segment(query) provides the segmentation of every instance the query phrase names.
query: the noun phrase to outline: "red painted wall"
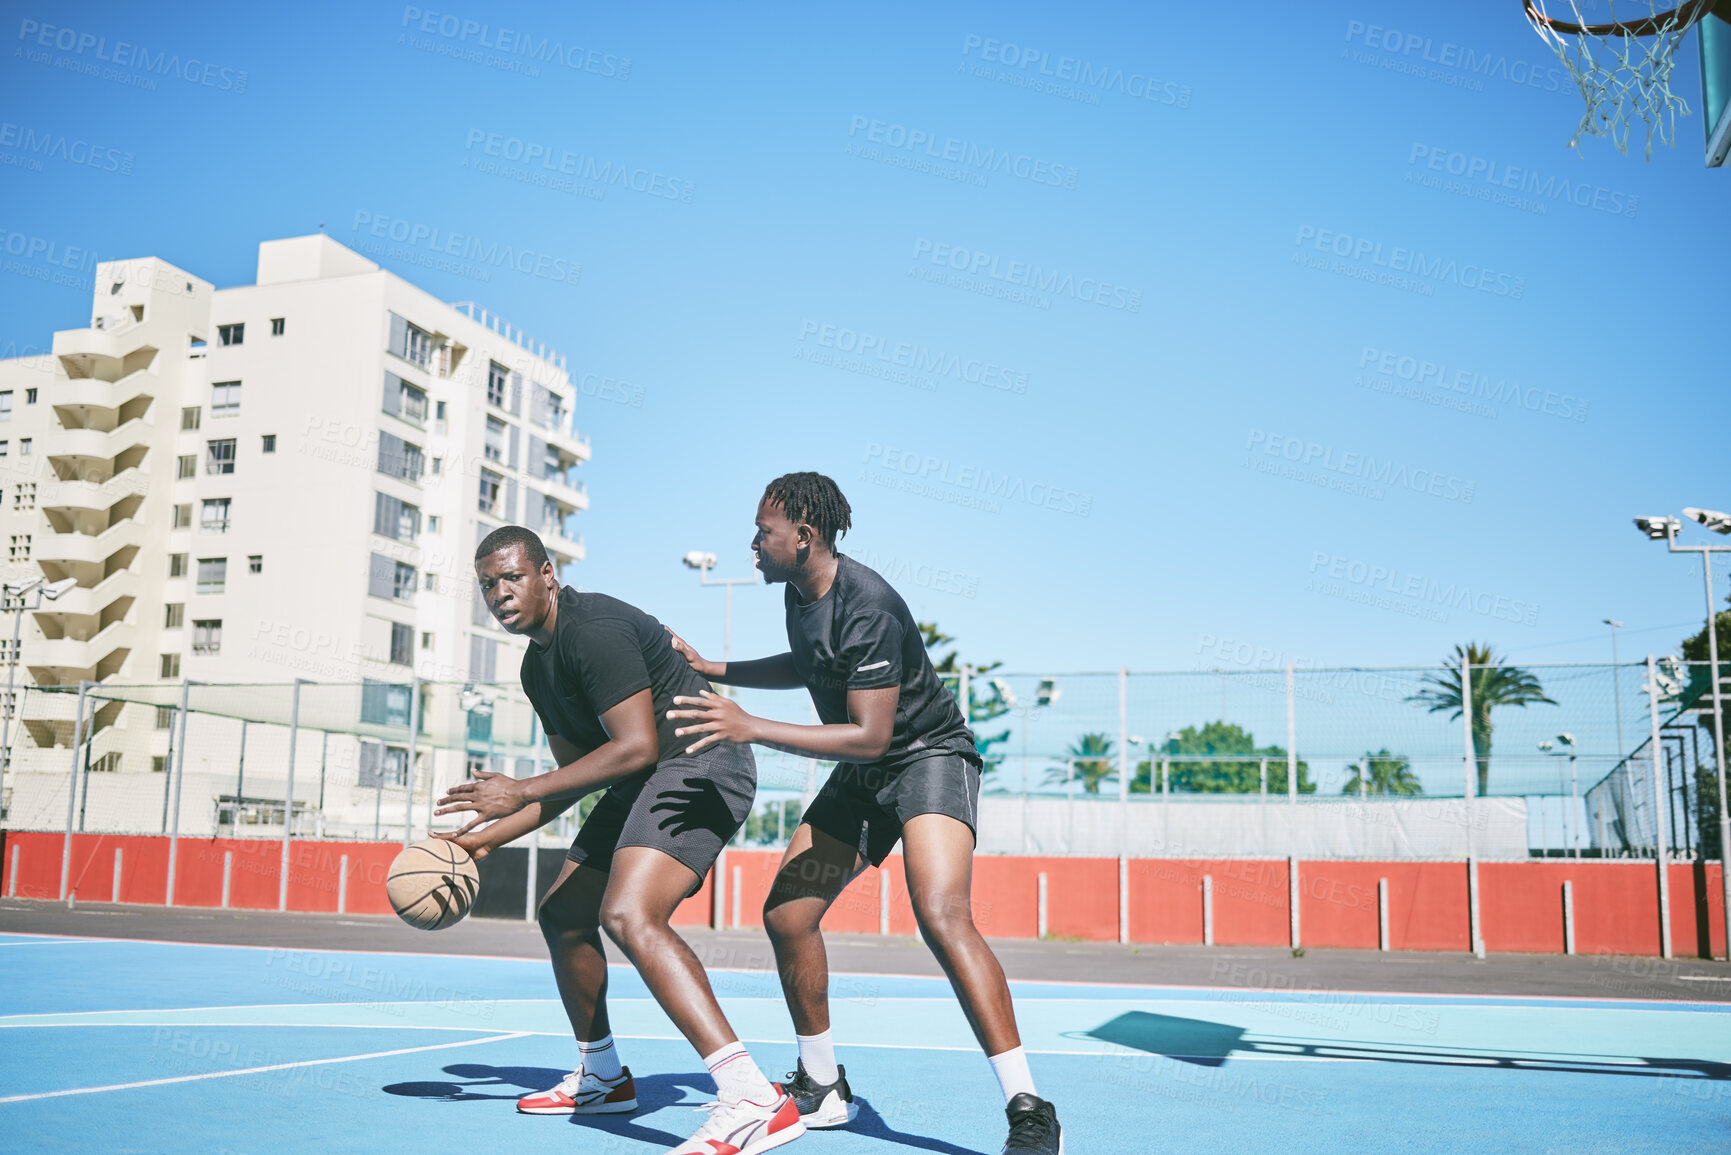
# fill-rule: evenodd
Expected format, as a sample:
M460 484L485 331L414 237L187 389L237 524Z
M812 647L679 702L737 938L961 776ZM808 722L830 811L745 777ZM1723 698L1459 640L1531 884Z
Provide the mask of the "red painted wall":
M1650 863L1550 860L1480 864L1481 914L1487 950L1559 953L1564 949L1561 883L1573 881L1577 952L1652 955L1659 953L1657 878ZM1469 950L1468 871L1465 863L1313 861L1299 865L1301 940L1306 946L1375 949L1378 944L1377 883L1387 879L1392 950ZM1216 945L1285 945L1289 940L1287 861L1138 859L1130 861L1130 938L1137 942L1196 943L1203 942L1202 878L1212 878ZM976 923L989 937L1028 938L1037 934L1039 874L1048 879L1048 932L1107 942L1118 939L1118 863L1112 859L983 856L975 859L971 900ZM220 905L224 859L231 854L230 907L275 910L279 891L281 844L273 841L182 838L177 848L175 905L212 907ZM290 844L288 907L297 911L336 912L341 856L350 858L345 909L355 913L389 913L382 882L398 845L307 841ZM159 904L165 901L169 840L159 836L83 834L73 837L69 875L77 898L93 903L111 900L115 851L123 853L121 902ZM1718 863L1670 866L1672 949L1680 958L1723 954L1726 948ZM879 870L869 869L845 889L825 919L826 930L873 935L879 930L880 887L889 890L891 935L912 935L916 929L901 858L896 854ZM0 892L46 900L60 896L61 834L0 832ZM732 926L733 870L739 869L740 926L761 928L763 907L781 857L775 850L728 850L725 919ZM675 913L675 925L706 926L712 922L714 873Z

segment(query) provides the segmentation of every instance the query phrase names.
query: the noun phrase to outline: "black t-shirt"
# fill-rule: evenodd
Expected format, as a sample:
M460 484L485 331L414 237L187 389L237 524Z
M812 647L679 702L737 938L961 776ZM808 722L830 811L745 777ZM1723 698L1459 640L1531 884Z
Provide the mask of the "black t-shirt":
M894 729L889 750L875 765L895 769L935 754L959 753L978 765L980 761L956 700L936 674L915 621L903 599L877 572L839 554L834 581L826 594L807 606L799 603L797 590L789 583L785 597L787 629L792 657L824 724L848 724L847 691L898 686Z
M521 682L548 735L558 735L586 754L609 740L599 716L645 688L652 691L661 762L681 754L699 736L675 737L674 730L682 724L665 717L675 695L698 695L710 686L671 645L666 631L655 618L616 598L561 587L552 644L544 648L531 640L521 666Z

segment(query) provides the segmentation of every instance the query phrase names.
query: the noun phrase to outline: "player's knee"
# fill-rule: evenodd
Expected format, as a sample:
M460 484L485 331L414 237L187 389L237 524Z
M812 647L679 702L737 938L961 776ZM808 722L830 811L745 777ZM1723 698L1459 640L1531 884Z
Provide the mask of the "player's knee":
M773 939L789 939L809 932L815 928L815 924L809 917L798 910L796 905L782 900L772 893L766 901L762 912L765 931Z
M544 902L538 910L537 921L544 937L550 942L558 940L585 939L593 936L597 928L594 917L581 917L557 904Z
M914 911L924 934L941 941L955 935L974 932L970 895L964 894L949 894L941 892L918 892L911 896Z
M649 937L665 929L666 924L658 920L635 903L609 900L603 903L600 913L601 927L623 949L631 951L635 945L648 941Z

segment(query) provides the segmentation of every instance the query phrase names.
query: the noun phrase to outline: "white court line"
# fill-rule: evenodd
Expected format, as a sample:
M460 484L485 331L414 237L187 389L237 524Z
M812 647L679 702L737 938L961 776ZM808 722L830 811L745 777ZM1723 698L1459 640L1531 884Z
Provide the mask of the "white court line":
M52 945L90 945L114 940L88 939L40 939L24 942L0 942L0 948L29 946Z
M1726 982L1731 982L1731 976L1686 975L1675 976L1680 981Z
M469 1046L524 1037L523 1033L508 1033L485 1038L326 1059L308 1060L241 1069L118 1084L0 1097L0 1103L7 1103L148 1087L218 1078L262 1073L280 1070L366 1060L434 1050Z

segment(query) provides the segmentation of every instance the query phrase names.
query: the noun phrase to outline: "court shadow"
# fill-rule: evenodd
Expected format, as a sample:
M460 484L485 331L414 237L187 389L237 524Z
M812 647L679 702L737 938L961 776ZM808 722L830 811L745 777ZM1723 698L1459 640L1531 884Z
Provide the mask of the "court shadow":
M495 1066L484 1064L452 1064L441 1069L450 1079L395 1083L381 1088L388 1094L447 1102L514 1102L525 1094L556 1085L569 1072L556 1068ZM714 1082L707 1072L650 1075L635 1078L639 1110L628 1116L570 1116L571 1124L641 1141L672 1146L683 1142L686 1136L643 1125L636 1120L659 1109L684 1103L695 1104L714 1098ZM700 1121L694 1114L691 1130Z
M942 1153L942 1155L987 1155L981 1152L933 1138L895 1130L872 1105L869 1099L862 1097L856 1099L859 1109L855 1120L845 1128L846 1131L910 1148Z
M1443 1046L1431 1047L1401 1046L1379 1041L1336 1040L1253 1034L1226 1024L1132 1010L1076 1037L1089 1038L1187 1063L1218 1067L1233 1055L1276 1055L1435 1066L1472 1066L1481 1068L1658 1077L1694 1076L1714 1080L1731 1080L1731 1064L1699 1059L1624 1055L1564 1055L1535 1051L1510 1052Z

